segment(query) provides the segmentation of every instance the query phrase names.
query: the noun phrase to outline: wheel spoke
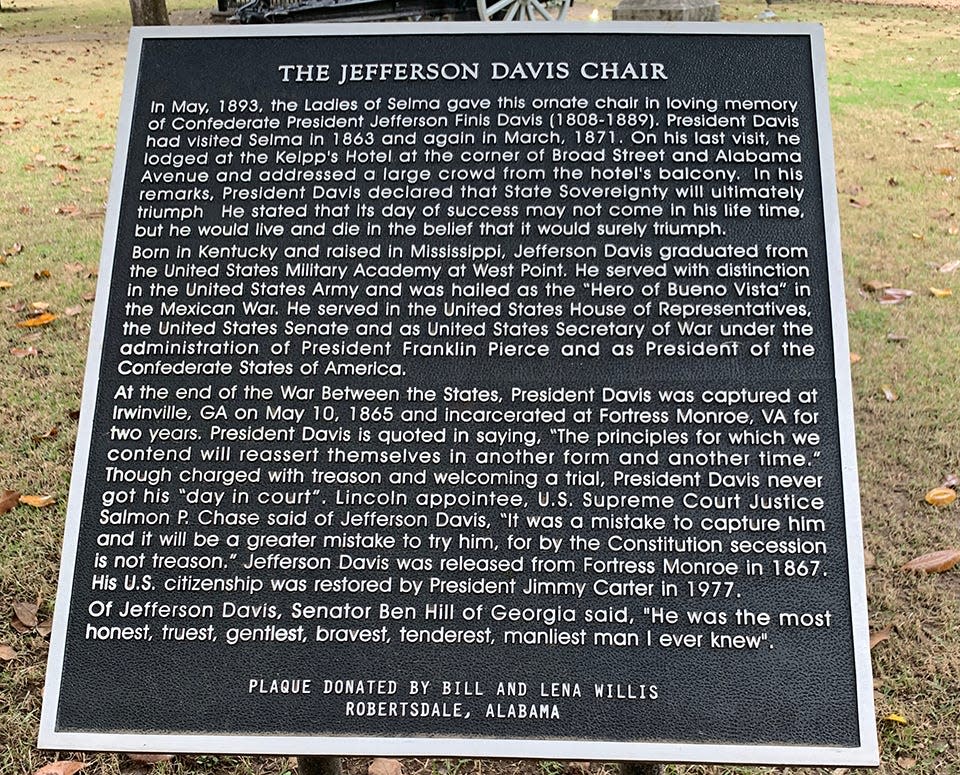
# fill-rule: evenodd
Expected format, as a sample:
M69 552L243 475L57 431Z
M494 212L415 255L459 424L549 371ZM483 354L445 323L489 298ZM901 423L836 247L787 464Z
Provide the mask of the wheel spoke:
M520 2L515 2L510 8L508 12L505 16L503 20L506 21L513 21L516 16L520 6Z
M539 0L529 0L532 7L531 10L531 18L533 18L532 11L534 8L546 21L553 21L554 19Z
M487 8L487 18L489 19L512 3L518 0L499 0L497 2Z

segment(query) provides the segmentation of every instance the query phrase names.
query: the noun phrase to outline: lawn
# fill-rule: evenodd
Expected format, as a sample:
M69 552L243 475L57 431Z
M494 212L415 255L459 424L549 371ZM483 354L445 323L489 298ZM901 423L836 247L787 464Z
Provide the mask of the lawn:
M960 29L954 8L816 2L774 4L778 21L820 22L825 26L848 308L865 538L871 629L879 635L873 654L882 775L960 772L960 570L928 575L901 570L916 555L960 545L960 504L939 509L924 502L924 494L960 471L960 316ZM129 11L119 0L3 0L0 33L0 324L6 336L0 361L0 488L38 498L0 515L0 612L0 742L0 774L30 775L55 757L34 747L47 650L44 624L52 614L65 507L124 63ZM560 762L405 761L405 775L504 775L565 772ZM285 773L292 760L181 756L152 766L157 775L208 773ZM116 755L75 756L88 762L85 773L147 772L151 766ZM167 0L176 20L206 21L214 0ZM723 20L752 21L762 2L724 2ZM764 770L701 766L668 768L670 772L700 775ZM595 5L606 19L613 2L577 3L575 17L586 18ZM57 316L47 326L19 327L36 310ZM37 627L21 604L37 605ZM350 761L350 770L364 773L366 762ZM886 284L914 295L883 293ZM8 625L17 604L19 628ZM592 773L610 770L593 764Z

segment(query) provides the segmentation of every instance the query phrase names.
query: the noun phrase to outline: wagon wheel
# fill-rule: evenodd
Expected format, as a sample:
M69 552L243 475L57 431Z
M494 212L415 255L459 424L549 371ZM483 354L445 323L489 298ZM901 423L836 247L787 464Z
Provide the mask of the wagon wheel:
M563 19L569 7L571 0L477 0L478 13L481 21L559 21Z

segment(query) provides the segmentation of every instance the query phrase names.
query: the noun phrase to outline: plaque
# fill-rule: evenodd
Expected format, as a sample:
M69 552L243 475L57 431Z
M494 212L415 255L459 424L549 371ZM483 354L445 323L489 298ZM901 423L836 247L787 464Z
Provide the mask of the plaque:
M408 24L135 30L132 38L71 493L40 744L79 749L342 755L354 754L849 765L877 763L838 221L821 30L813 26Z

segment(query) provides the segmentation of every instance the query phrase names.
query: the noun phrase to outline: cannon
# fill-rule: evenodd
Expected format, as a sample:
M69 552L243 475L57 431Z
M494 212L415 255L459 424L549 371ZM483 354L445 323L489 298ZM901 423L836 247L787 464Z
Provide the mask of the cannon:
M560 21L564 18L573 0L249 0L243 3L236 0L218 0L218 10L222 13L232 13L227 20L233 23L251 24L308 21L365 21L408 20L445 18L457 20L506 21Z

